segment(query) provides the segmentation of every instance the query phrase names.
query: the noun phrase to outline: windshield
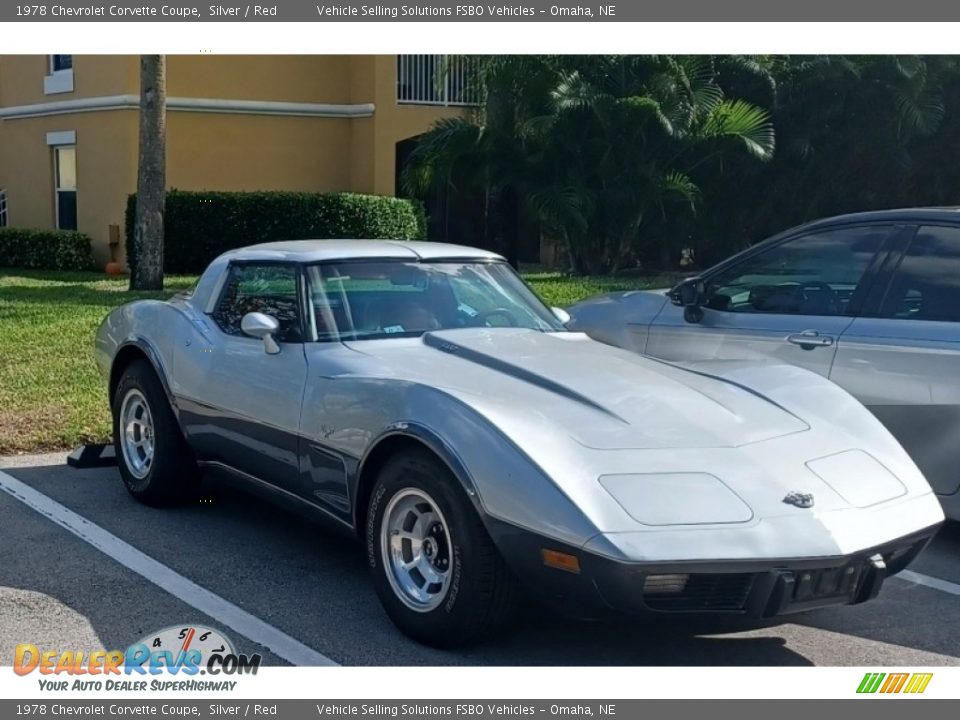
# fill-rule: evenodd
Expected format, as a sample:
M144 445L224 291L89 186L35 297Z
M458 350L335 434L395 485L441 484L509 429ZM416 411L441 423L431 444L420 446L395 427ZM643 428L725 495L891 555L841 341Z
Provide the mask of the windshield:
M525 328L546 332L564 330L563 326L507 264L500 262L431 262L379 261L315 265L308 267L309 315L318 340L353 340L392 337L413 337L432 330L478 327L502 327Z

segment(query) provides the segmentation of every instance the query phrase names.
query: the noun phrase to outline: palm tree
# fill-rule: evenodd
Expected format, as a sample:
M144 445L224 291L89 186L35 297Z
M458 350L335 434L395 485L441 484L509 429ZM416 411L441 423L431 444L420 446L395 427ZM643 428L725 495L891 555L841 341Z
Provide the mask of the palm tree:
M685 229L700 200L700 190L692 175L701 164L740 149L764 161L774 154L774 133L766 112L744 101L727 99L717 81L711 57L627 57L585 58L577 68L563 73L551 94L550 115L535 121L544 144L534 164L539 174L531 197L541 220L567 246L574 270L593 274L612 271L652 254L662 265L678 258Z
M138 184L136 206L134 248L135 261L131 265L130 290L161 290L164 283L163 262L164 212L166 183L165 170L166 110L165 57L161 55L143 55L140 61L141 99L140 108Z
M524 187L525 136L521 126L527 117L536 114L534 104L542 98L548 86L550 73L542 58L531 56L489 56L466 58L473 71L473 84L483 99L480 108L469 116L438 121L421 139L403 171L403 180L407 190L416 195L424 195L432 188L439 186L458 192L479 192L484 199L484 234L489 245L499 248L515 267L518 263L519 247L518 226Z
M776 159L769 165L741 175L745 183L765 188L750 208L752 228L743 231L722 229L717 235L755 239L806 220L847 212L910 205L956 202L953 181L941 183L942 171L956 166L947 150L953 123L944 123L947 111L945 93L950 82L956 83L960 62L956 58L929 56L789 56L775 59L772 71L777 80L776 104L772 114L780 141ZM728 193L717 201L729 206L732 196ZM936 188L951 188L947 194L937 193Z
M766 112L744 101L727 99L716 81L713 60L702 57L593 56L589 57L503 56L481 62L480 80L485 100L477 117L443 121L426 134L405 172L410 185L421 189L436 182L484 187L508 225L517 226L512 214L529 208L545 231L565 246L575 272L604 273L631 262L655 244L667 255L676 243L670 232L696 207L700 191L690 173L701 163L737 147L762 160L773 156L774 134Z

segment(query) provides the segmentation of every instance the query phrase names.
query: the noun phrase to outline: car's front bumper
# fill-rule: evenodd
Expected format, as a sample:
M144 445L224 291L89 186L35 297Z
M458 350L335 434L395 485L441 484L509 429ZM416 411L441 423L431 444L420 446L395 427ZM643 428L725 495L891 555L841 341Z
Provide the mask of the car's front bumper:
M930 541L939 525L855 553L820 557L729 561L622 562L575 548L493 519L487 524L498 546L512 568L536 597L570 614L591 617L612 613L708 613L737 614L763 618L829 606L861 603L876 596L886 578L905 568ZM575 557L580 570L576 572L550 567L544 563L544 549ZM653 576L685 576L682 589L667 592L655 591Z
M950 495L939 495L938 497L944 512L948 519L960 522L960 490Z

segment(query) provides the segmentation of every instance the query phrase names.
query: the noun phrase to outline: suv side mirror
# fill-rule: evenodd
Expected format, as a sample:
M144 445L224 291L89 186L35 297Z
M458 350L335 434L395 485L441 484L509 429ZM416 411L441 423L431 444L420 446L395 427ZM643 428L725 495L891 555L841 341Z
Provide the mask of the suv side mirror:
M684 281L671 292L670 296L673 303L684 308L684 319L690 323L699 323L703 317L702 305L705 293L705 286L703 280L697 276Z
M269 315L258 312L252 312L243 316L241 323L241 329L244 334L263 340L264 349L267 354L276 354L280 352L280 348L274 338L279 329L279 323L277 319Z
M550 307L551 311L554 316L565 326L571 321L571 317L567 311L561 308L557 307Z

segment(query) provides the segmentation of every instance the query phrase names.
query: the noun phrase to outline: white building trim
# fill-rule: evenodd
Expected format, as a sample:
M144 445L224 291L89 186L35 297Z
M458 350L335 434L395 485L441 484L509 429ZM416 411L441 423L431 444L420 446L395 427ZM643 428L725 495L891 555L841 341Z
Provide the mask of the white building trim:
M76 145L76 130L70 130L68 131L64 131L50 132L46 133L46 144L49 146L53 146Z
M373 116L375 107L372 103L342 104L283 102L276 101L167 97L167 111L260 115L335 118L363 118ZM117 110L139 110L139 95L128 94L74 99L27 105L0 107L0 119L6 120L53 116L77 113Z
M44 93L48 95L73 92L74 88L74 72L72 68L67 70L52 71L44 77Z

